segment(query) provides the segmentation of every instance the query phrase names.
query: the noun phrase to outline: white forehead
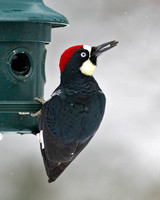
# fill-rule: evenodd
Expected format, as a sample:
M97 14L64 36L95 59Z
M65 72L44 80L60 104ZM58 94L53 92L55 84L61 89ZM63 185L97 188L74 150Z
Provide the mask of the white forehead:
M83 48L87 50L88 50L89 54L91 54L91 46L85 45L83 45Z

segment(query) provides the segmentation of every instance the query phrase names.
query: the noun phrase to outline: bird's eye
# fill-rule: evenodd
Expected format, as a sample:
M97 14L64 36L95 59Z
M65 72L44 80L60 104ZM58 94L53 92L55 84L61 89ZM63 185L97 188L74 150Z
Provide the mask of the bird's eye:
M81 57L86 57L88 55L84 52L82 52L81 55Z

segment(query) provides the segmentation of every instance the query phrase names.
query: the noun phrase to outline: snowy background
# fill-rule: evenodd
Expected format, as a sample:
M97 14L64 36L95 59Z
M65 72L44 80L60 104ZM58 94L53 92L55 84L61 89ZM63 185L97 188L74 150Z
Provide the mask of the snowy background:
M44 0L45 4L66 16L70 23L69 27L61 28L52 30L52 43L47 46L46 73L47 82L45 86L45 99L49 98L52 91L56 88L59 83L59 69L58 67L60 54L67 48L73 45L80 44L97 45L114 39L120 42L118 46L107 52L100 57L98 61L98 66L94 75L99 84L106 95L107 99L107 106L104 119L96 135L87 147L59 178L54 184L48 184L39 148L38 137L31 135L6 134L0 144L0 200L79 200L160 200L160 54L160 41L159 37L160 29L160 0L143 0L139 1L131 0L83 0L79 1L71 0Z

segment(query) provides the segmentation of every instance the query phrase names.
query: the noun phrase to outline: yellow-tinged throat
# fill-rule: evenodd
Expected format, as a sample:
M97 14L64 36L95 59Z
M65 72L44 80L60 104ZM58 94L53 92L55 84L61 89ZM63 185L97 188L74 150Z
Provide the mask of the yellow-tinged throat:
M94 71L96 67L97 66L93 64L90 60L91 59L89 59L85 61L80 68L80 70L83 74L88 76L92 76Z

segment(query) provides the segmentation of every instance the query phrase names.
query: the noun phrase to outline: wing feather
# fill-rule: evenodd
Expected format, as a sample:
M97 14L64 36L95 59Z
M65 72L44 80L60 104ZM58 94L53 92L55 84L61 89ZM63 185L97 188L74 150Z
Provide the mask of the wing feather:
M86 141L86 142L82 144L78 144L78 145L74 153L73 153L71 158L70 161L66 162L54 162L50 161L46 155L46 152L44 148L43 150L41 145L41 151L45 167L46 172L49 179L48 180L49 183L54 182L62 173L69 165L77 156L80 152L84 149L91 139L91 138Z

